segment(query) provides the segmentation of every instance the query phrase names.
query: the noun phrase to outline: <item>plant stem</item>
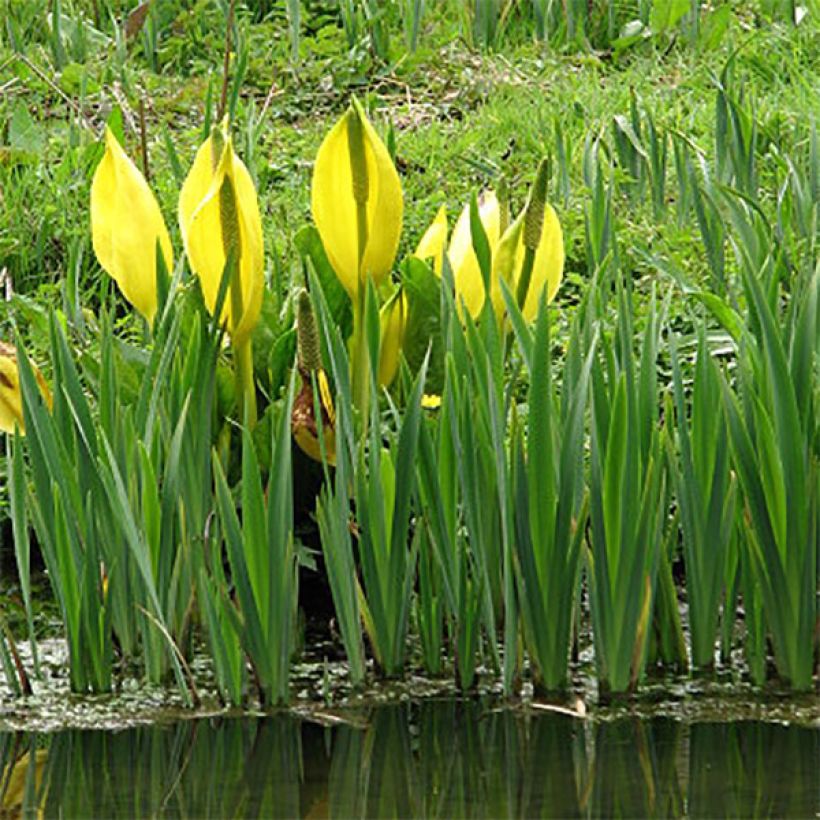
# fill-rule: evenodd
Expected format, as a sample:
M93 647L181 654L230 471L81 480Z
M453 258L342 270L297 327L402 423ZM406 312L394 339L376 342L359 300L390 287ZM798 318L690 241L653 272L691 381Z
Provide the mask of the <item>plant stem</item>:
M231 0L226 20L226 28L223 67L223 80L217 117L217 121L221 121L225 114L227 104L230 64L230 56L232 44L231 38L235 9L235 0Z
M535 250L530 248L526 248L520 276L516 292L516 299L519 309L523 310L529 290L534 263L535 254Z
M249 336L245 341L239 344L234 344L234 365L239 413L241 421L250 431L255 427L257 419L256 389L255 389L251 338Z
M351 340L351 382L353 402L361 417L362 429L362 436L367 432L370 389L370 365L366 340L365 319L365 302L366 292L364 287L360 287L353 305L353 332Z

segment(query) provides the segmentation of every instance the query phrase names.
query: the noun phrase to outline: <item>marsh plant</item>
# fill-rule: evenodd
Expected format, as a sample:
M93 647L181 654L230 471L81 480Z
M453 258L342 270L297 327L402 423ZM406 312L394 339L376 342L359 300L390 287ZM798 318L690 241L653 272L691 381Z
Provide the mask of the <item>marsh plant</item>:
M818 650L818 276L811 254L817 203L803 168L788 162L774 219L759 196L754 129L722 85L716 98L732 127L721 131L714 167L651 120L635 97L628 117L616 118L611 147L601 132L584 145L586 279L572 273L573 299L556 300L564 281L565 237L551 191L568 192L568 143L556 129L556 156L540 161L527 188L501 179L463 202L451 227L444 202L421 236L405 236L410 209L391 150L363 104L353 99L317 150L311 189L312 224L294 234L294 280L266 281L262 217L252 176L236 150L230 116L210 125L179 190L178 214L183 253L176 255L160 207L112 120L91 188L92 243L97 259L134 311L128 334L106 306L93 321L74 301L48 323L48 351L36 367L27 351L24 327L0 352L0 423L7 434L10 511L37 686L30 552L41 551L65 633L73 692L106 692L134 664L154 683L173 678L190 703L198 698L191 662L199 651L210 655L220 695L229 703L287 704L291 666L300 655L299 578L316 564L303 533L314 532L353 686L369 676L400 677L421 663L430 675L449 675L468 692L482 675L497 676L508 696L529 676L540 693L566 693L577 670L572 660L590 625L596 672L602 691L618 695L638 688L651 663L713 669L718 635L730 649L741 596L749 674L763 682L770 639L776 675L796 691L815 687ZM669 277L642 293L625 262L615 208L650 196L654 215L670 224L664 191L675 183L683 195L673 218L698 225L705 247L709 288L696 287L669 262ZM4 673L24 689L25 672L6 629L0 642ZM312 470L317 488L300 497L294 475ZM424 5L405 9L412 38ZM685 639L677 593L687 596ZM674 144L676 179L665 159ZM672 311L673 286L686 295ZM362 22L351 4L349 27Z

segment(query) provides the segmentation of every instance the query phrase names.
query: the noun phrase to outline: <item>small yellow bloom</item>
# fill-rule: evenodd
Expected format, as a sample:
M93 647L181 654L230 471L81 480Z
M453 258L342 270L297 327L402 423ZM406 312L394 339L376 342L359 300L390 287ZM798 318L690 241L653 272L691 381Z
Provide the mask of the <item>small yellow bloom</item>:
M453 271L455 294L460 306L462 299L468 312L475 318L481 313L485 299L485 288L478 260L473 247L470 219L470 208L468 204L461 213L453 231L448 251L449 261ZM492 191L486 191L478 198L479 217L486 233L491 250L494 254L499 242L501 211L497 195Z
M22 402L22 396L16 352L15 348L0 341L0 431L12 434L17 426L21 434L25 434L24 418ZM52 396L47 384L41 373L36 367L32 366L37 381L44 398L50 408L52 405Z
M380 312L380 355L379 360L378 383L380 387L387 387L393 382L399 367L400 357L407 321L408 305L405 293L401 291L385 303Z
M117 283L124 296L145 318L149 323L153 321L157 306L156 279L156 246L159 241L167 269L173 270L173 257L171 243L159 206L144 177L126 154L110 129L105 130L105 153L95 172L91 188L91 215L93 248L101 266Z
M424 408L433 410L441 407L442 399L441 395L435 394L423 394L421 402L421 406Z
M542 292L546 289L547 302L551 302L557 293L562 277L564 261L564 252L562 231L556 213L550 205L545 204L543 224L535 254L529 286L522 308L522 314L527 321L534 321ZM516 296L523 265L525 253L524 233L525 211L522 212L503 235L493 260L493 285L492 290L493 306L499 318L504 313L504 303L499 283L502 278L506 281L513 295Z
M368 275L377 286L390 271L398 248L403 216L403 199L400 181L387 149L355 100L324 139L317 154L312 181L312 213L328 257L340 281L354 301Z
M429 226L419 242L415 252L415 256L425 261L432 260L433 268L437 275L442 276L443 260L447 242L448 226L446 206L442 205L438 211L434 220Z
M234 152L226 121L200 147L180 193L179 206L179 222L185 248L192 270L199 278L206 307L213 314L228 254L233 246L238 254L239 290L234 292L234 283L226 294L221 318L226 324L235 346L250 336L259 318L264 291L264 248L261 220L256 192L247 168Z

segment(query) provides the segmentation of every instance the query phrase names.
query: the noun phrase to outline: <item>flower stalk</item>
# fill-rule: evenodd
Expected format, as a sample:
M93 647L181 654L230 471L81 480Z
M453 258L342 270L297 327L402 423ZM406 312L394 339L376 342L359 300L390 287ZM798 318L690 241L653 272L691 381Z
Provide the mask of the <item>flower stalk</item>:
M516 298L519 308L523 310L529 292L536 253L541 239L544 222L547 183L549 174L549 166L548 161L545 157L539 164L536 176L525 211L523 241L525 250L523 263L516 291Z
M224 256L226 260L233 260L233 269L230 273L229 297L232 315L236 317L242 316L245 311L245 302L240 272L242 249L235 189L231 176L226 174L222 181L219 192L220 223ZM233 339L234 368L237 391L237 398L240 420L252 430L257 420L256 390L254 380L251 334L247 334L241 337ZM212 131L212 147L211 160L213 172L216 174L225 146L224 134L221 128L215 126Z

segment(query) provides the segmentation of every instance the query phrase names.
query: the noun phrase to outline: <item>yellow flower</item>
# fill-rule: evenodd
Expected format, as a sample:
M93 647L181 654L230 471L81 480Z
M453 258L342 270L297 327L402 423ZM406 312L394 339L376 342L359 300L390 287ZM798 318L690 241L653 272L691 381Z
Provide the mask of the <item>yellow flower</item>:
M400 180L386 147L355 100L325 138L317 153L312 182L312 213L328 257L340 281L355 302L361 286L369 275L377 286L390 271L397 251L402 226L403 202Z
M522 314L527 321L532 321L536 318L540 297L546 287L547 303L553 300L561 283L564 261L563 237L560 224L553 208L545 205L543 225L535 252L530 282L522 308ZM525 212L522 212L510 226L501 240L493 261L493 304L498 317L504 313L504 303L499 283L502 278L506 281L513 295L516 296L520 282L525 254L524 232Z
M554 210L546 201L547 182L549 171L549 162L545 158L540 164L526 205L516 220L505 231L493 260L492 291L493 306L499 318L503 315L504 303L500 285L501 278L507 282L526 320L531 321L535 319L542 294L546 291L546 302L552 301L559 287L563 272L564 258L563 238L560 224Z
M398 370L402 345L407 321L408 307L406 295L402 290L385 303L380 312L380 347L378 381L379 386L388 387L394 379Z
M180 193L179 206L179 221L185 249L192 269L199 278L206 307L213 314L228 254L233 247L236 251L239 277L234 279L226 295L221 318L225 322L235 346L249 337L259 319L264 289L264 248L260 213L255 188L247 168L234 152L226 120L200 147Z
M432 260L433 268L437 275L442 276L443 261L447 240L448 226L446 206L442 205L438 211L434 220L429 226L419 242L414 255L423 261Z
M0 341L0 431L12 434L17 426L21 434L25 433L24 419L22 403L22 396L16 352L15 348ZM52 407L52 396L47 384L41 373L36 367L32 366L37 381L41 391L49 407Z
M453 271L455 293L460 307L462 299L468 312L475 318L481 313L485 299L485 288L478 260L473 247L470 219L470 206L466 205L453 230L448 252L449 261ZM494 253L499 242L500 232L501 209L495 191L486 191L478 198L479 216L487 236L491 251Z
M167 270L173 270L173 257L171 243L159 206L144 177L126 154L110 129L106 127L105 138L106 146L104 155L95 172L91 188L91 215L93 248L101 266L117 283L124 296L145 318L149 323L153 321L157 306L156 279L156 247L159 240Z

